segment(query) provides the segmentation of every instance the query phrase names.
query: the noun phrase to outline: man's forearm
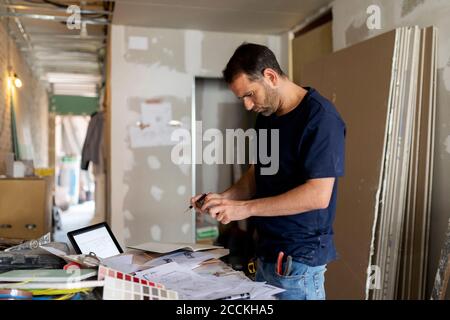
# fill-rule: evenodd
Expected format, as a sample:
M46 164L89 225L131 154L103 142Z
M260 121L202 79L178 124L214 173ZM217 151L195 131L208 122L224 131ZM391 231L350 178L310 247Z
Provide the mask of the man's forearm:
M256 189L255 180L254 169L254 165L251 166L245 173L238 181L228 189L221 194L223 196L227 199L234 200L248 200L252 198L255 193Z
M319 209L327 208L330 200L334 183L334 178L324 178L322 179L314 179L287 192L276 196L252 200L248 201L247 205L248 207L250 216L278 216L289 215L306 212Z

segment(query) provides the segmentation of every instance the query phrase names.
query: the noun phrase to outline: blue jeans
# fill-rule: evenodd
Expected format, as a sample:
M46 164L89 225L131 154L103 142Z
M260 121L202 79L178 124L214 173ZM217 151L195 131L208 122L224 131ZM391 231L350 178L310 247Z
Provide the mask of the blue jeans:
M325 300L324 278L324 274L326 270L326 265L312 267L299 262L293 261L291 271L288 275L279 275L276 271L276 263L264 262L258 258L257 265L256 281L262 282L264 281L271 285L276 286L287 290L275 296L277 299L284 300ZM282 270L285 270L285 263L283 263Z

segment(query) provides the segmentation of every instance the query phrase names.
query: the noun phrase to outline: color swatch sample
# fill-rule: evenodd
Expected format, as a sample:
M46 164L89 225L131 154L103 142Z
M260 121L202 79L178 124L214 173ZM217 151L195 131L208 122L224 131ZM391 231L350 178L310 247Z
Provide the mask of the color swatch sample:
M98 280L104 280L103 295L103 300L178 300L178 293L171 290L166 290L162 284L159 284L111 269L104 266L99 266L98 275Z
M147 280L132 276L133 275L123 273L104 266L99 266L98 273L98 280L103 280L107 277L114 278L135 283L139 283L146 286L154 287L164 289L164 285L157 283L152 282Z
M143 284L129 281L121 279L110 277L107 274L104 281L103 296L103 300L177 300L178 296L177 292Z

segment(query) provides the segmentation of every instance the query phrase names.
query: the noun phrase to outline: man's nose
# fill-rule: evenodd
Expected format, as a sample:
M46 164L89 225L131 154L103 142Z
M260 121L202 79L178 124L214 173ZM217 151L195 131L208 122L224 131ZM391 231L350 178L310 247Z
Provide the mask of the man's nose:
M244 100L244 105L246 109L246 110L251 111L254 105L253 101L247 97L245 97Z

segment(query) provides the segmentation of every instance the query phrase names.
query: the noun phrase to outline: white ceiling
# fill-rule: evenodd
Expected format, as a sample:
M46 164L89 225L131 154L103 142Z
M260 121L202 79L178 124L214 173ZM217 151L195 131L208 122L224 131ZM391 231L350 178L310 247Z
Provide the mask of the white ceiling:
M68 94L90 96L95 96L102 83L102 78L104 67L104 58L106 50L106 26L110 23L111 7L101 0L85 0L80 8L82 21L86 21L85 28L70 30L67 25L66 20L69 15L66 10L69 5L78 2L71 0L46 1L42 0L0 0L0 17L11 17L6 22L9 31L15 40L18 47L36 76L52 85L55 94Z
M192 29L196 30L268 34L276 34L287 31L295 26L333 0L115 0L113 24L166 28Z
M67 0L48 1L42 0L0 0L0 16L12 16L9 21L17 44L35 72L49 83L53 84L56 91L67 92L78 91L84 94L95 94L95 88L101 83L99 76L103 74L103 61L106 48L106 27L103 23L86 24L86 30L68 30L65 21L49 20L44 17L67 18L66 6L79 1ZM288 31L327 4L333 0L116 0L113 16L113 23L118 24L162 28L173 28L212 31L266 34L276 34ZM84 0L81 9L95 11L82 16L87 19L110 20L110 6L102 0ZM87 75L87 79L79 79L73 75ZM14 19L14 14L20 14L18 18Z

